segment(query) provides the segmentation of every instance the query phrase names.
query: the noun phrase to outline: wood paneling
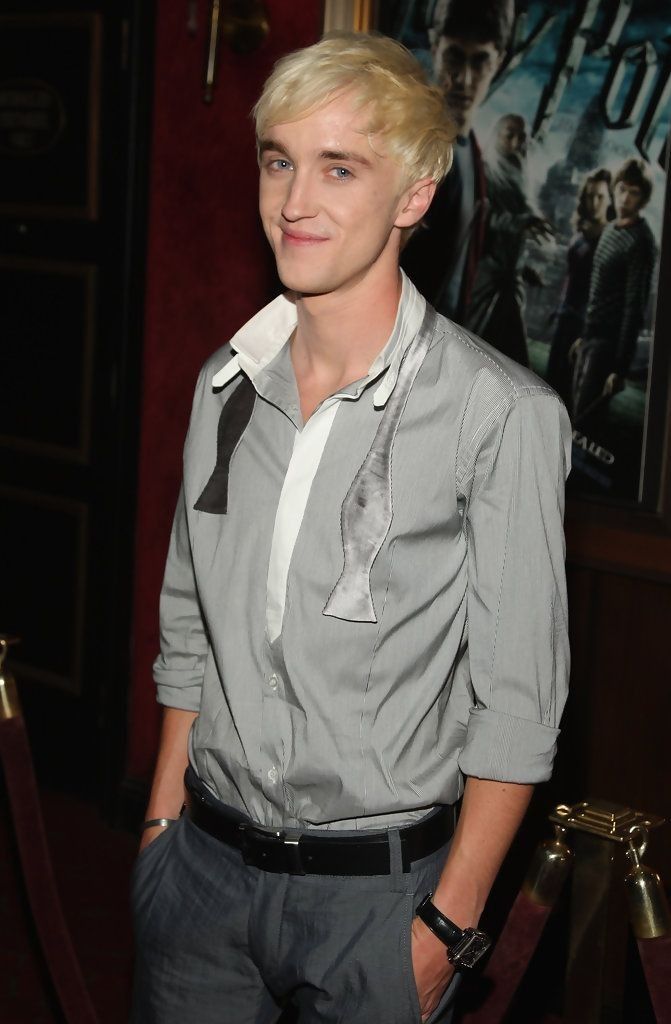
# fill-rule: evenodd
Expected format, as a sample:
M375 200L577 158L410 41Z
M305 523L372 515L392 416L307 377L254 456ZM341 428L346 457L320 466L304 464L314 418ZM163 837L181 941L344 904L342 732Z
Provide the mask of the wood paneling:
M0 16L0 105L5 115L0 164L0 501L1 584L0 629L14 631L24 639L13 659L37 770L51 784L96 794L110 806L117 793L125 736L140 375L147 153L149 144L148 104L151 93L152 11L146 0L70 0L67 6L41 0L7 0Z
M563 724L559 755L550 791L557 800L571 802L591 796L600 797L671 818L670 740L671 702L669 643L671 636L671 583L570 563L568 571L572 648L571 694ZM661 872L667 885L671 884L671 824L652 834L648 861Z

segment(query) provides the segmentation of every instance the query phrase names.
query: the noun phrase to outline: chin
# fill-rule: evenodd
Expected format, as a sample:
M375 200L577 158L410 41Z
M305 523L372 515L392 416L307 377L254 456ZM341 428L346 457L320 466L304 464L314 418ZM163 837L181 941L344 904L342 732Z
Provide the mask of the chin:
M333 290L326 283L317 279L312 275L281 267L278 264L277 269L278 275L285 289L301 294L321 294Z
M304 265L297 265L291 261L276 259L276 267L279 278L286 289L303 294L321 294L333 290L333 283L329 276L316 272L317 268Z
M449 114L459 131L463 129L467 124L470 111L470 107L467 108L462 105L456 105L452 106L448 101L447 106Z

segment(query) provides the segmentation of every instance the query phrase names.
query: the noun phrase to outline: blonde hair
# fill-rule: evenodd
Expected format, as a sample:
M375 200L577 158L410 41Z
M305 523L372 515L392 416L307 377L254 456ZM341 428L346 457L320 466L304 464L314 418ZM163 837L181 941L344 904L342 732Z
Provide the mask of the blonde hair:
M370 118L367 128L369 143L376 137L383 139L386 154L403 168L403 187L427 177L439 184L448 172L452 162L452 141L456 134L456 128L447 112L442 94L436 87L429 85L421 65L403 45L387 37L374 33L333 32L316 44L289 54L277 62L252 113L255 120L257 141L274 125L299 120L341 94L352 91L355 110L370 108Z

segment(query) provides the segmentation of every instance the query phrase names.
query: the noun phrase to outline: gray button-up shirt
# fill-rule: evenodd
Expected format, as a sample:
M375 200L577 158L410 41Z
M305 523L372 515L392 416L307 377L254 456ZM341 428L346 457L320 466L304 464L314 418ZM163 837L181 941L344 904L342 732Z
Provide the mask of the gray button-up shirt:
M154 669L161 704L200 712L191 733L190 754L198 774L222 800L268 826L366 828L412 820L427 808L458 799L465 775L522 783L540 782L550 775L568 678L567 619L562 521L564 480L569 466L571 434L568 418L557 396L535 376L429 309L419 325L424 302L406 278L394 333L368 376L325 403L304 426L287 342L296 317L286 298L275 300L234 338L208 361L199 378L184 455L184 479L174 523L161 601L161 652ZM222 409L240 386L245 374L257 392L251 417L230 458L226 512L195 510L217 460L217 430ZM301 436L309 427L315 434L301 449Z

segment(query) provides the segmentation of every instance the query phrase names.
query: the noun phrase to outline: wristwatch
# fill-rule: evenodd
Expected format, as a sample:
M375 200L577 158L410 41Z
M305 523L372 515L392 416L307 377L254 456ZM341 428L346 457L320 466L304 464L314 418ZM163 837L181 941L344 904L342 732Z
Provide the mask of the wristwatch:
M488 935L484 932L474 928L462 929L440 912L432 902L433 892L426 895L417 908L417 915L447 948L448 960L457 968L473 968L490 946L491 941Z

